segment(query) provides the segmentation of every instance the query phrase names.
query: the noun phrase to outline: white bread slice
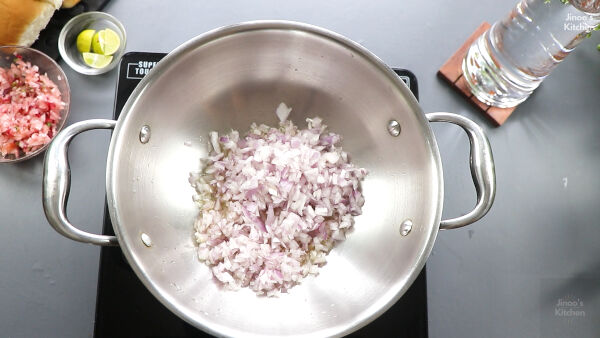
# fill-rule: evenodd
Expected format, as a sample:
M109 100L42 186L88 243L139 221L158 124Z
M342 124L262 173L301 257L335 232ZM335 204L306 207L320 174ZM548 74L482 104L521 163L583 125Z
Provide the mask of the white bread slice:
M62 0L0 0L0 45L11 45L30 46L38 37L41 30L45 28L54 13L62 4Z

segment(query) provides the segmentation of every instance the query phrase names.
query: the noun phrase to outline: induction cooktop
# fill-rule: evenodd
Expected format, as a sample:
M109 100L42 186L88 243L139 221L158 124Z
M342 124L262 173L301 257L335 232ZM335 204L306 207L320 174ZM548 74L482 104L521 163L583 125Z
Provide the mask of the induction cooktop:
M119 247L101 247L94 333L95 338L111 337L212 337L212 336L190 325L171 312L151 294L137 277L125 259ZM405 337L424 338L428 336L427 297L425 267L405 294L388 311L366 326L348 336L353 338L372 337ZM120 63L114 108L114 118L117 119L127 99L141 79L166 55L162 53L130 52L123 56ZM418 100L418 84L415 75L407 69L393 69L407 85ZM105 207L103 234L114 235L107 207Z

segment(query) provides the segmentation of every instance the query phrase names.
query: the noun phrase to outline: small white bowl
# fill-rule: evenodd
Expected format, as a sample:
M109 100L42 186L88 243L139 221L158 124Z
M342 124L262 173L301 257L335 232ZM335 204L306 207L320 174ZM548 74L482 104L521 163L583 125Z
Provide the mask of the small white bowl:
M126 32L124 27L121 22L111 15L103 12L87 12L76 16L66 23L60 33L58 41L58 47L60 55L71 68L80 73L88 75L97 75L105 73L113 69L119 62L125 50L126 42ZM78 50L76 44L77 37L81 31L88 29L101 30L106 28L110 28L120 36L121 43L118 50L113 54L113 58L109 65L103 68L94 68L85 64L82 54Z

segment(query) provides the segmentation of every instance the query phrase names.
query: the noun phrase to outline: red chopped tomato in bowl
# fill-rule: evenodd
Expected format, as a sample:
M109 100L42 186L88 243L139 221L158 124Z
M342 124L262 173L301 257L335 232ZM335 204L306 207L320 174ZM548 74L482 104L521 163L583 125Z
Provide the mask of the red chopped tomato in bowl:
M18 54L8 68L0 68L0 157L17 159L33 152L48 144L57 132L58 123L61 118L60 113L65 107L60 91L55 83L45 74L40 74L39 67L21 59Z

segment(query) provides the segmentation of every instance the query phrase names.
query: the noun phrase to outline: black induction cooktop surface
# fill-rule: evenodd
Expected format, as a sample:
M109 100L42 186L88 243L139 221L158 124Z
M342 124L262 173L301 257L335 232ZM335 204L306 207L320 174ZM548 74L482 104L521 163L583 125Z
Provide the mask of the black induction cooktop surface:
M166 308L149 292L137 277L125 259L119 247L102 247L101 252L94 332L95 338L113 337L213 337L182 320ZM426 276L425 267L413 284L401 299L386 312L370 324L348 336L356 338L369 337L412 337L417 338L428 337ZM124 55L120 63L116 95L114 115L116 119L132 91L139 82L166 54L158 53L130 52ZM402 69L393 69L409 87L418 99L417 79L410 71ZM104 219L103 234L114 235L107 208Z

